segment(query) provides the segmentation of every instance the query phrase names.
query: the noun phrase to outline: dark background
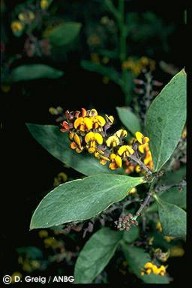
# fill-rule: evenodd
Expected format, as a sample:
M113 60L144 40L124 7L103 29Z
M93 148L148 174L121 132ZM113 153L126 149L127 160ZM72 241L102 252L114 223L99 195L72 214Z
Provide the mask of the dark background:
M54 124L54 120L50 115L48 110L50 106L61 106L65 109L73 110L82 107L93 107L106 113L116 115L115 107L123 105L124 101L122 93L119 88L115 84L105 85L100 81L100 76L95 73L91 73L84 70L79 65L80 57L80 53L74 52L69 55L69 59L65 67L65 74L62 79L52 80L36 80L25 83L25 89L26 93L23 93L23 83L13 84L10 92L1 96L2 117L1 126L2 142L1 154L3 160L1 163L1 199L0 203L1 223L0 235L1 247L0 258L2 274L9 274L13 272L17 263L17 256L15 248L30 245L38 245L38 239L36 231L29 231L29 225L32 213L42 197L49 191L52 186L54 177L61 171L66 171L72 175L76 173L71 169L67 170L58 160L54 158L47 152L33 139L24 123ZM136 1L130 1L130 9L133 11L143 11L147 10L156 12L160 16L167 21L176 23L177 28L170 40L171 53L163 57L168 57L167 61L174 64L178 67L182 67L186 65L186 36L187 30L183 23L183 12L186 6L185 1L172 2L172 7L167 7L166 1ZM181 271L185 272L185 257L171 259L170 268L170 273L174 278L175 283L181 280ZM10 12L13 7L13 1L6 1L6 5L10 8ZM15 4L23 1L14 1L14 6ZM82 1L85 6L87 1ZM9 49L14 49L11 45Z

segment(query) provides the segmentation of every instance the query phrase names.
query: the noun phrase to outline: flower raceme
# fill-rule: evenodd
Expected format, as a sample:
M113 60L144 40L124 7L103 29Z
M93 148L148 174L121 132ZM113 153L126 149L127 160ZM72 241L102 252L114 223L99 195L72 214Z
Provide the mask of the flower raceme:
M146 275L152 274L164 276L166 273L166 269L167 267L163 265L162 265L159 267L154 264L151 262L147 262L144 266L144 267L141 272L141 276L142 275L148 274Z
M149 147L149 138L144 136L141 132L137 131L134 138L129 141L124 141L128 134L128 132L124 129L120 129L113 134L108 133L108 129L113 125L115 117L106 115L104 117L98 114L96 109L87 110L81 107L81 111L66 111L64 114L64 120L60 125L60 131L68 133L71 142L70 147L78 153L85 151L87 151L100 161L102 165L108 164L109 168L113 170L123 167L126 173L138 172L143 172L144 168L152 170L153 168L152 156Z

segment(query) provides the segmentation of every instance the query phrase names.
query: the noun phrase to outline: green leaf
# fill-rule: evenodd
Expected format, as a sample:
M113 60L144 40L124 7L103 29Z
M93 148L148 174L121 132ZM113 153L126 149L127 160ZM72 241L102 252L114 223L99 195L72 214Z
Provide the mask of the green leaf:
M139 118L132 112L130 108L126 107L116 107L118 114L119 117L121 121L130 132L134 135L136 131L141 131L141 128Z
M174 237L181 238L185 238L186 236L186 212L182 209L175 205L164 201L159 198L156 197L160 221L162 225L164 235Z
M87 177L83 179L79 179L62 184L57 187L44 197L34 212L31 220L30 229L39 228L46 228L74 221L82 221L94 217L114 203L120 201L127 196L130 189L144 182L144 177L133 177L121 175L99 174Z
M141 275L141 271L144 267L144 266L147 262L151 262L151 259L149 254L144 251L144 249L132 246L125 244L122 245L122 246L125 257L127 259L130 270L131 271L139 278L144 282L146 283L161 284L165 284L170 282L170 280L168 276L166 275L164 276L152 274L146 275Z
M116 174L121 173L121 168L114 171L110 170L107 165L101 165L99 161L93 155L81 153L77 153L69 147L69 143L70 144L67 133L62 133L57 126L51 125L44 125L34 124L28 123L27 126L29 130L32 135L49 153L62 162L67 165L71 167L81 173L88 176L98 173L107 173Z
M162 194L159 194L159 195L161 199L162 200L178 206L181 208L186 209L186 187L182 187L180 190L178 187L173 187L169 189L165 191L164 190Z
M57 69L55 69L47 65L41 64L31 64L29 65L24 65L14 68L11 73L11 77L12 81L16 82L21 81L25 81L32 80L36 79L43 78L55 79L60 77L63 75L63 71L61 71Z
M150 106L147 112L146 119L146 128L147 132L146 134L150 139L150 147L152 154L154 165L154 170L158 172L170 157L175 149L181 136L182 130L185 124L186 120L186 74L184 70L182 70L178 73L177 73L154 100Z
M75 269L74 273L75 283L91 283L97 275L101 273L101 272L105 267L113 256L122 237L122 233L119 231L113 231L108 228L102 228L90 237L81 251L75 265Z
M106 67L100 64L97 64L90 61L84 60L81 61L81 66L85 69L92 72L96 72L104 76L110 77L108 78L113 81L118 85L123 86L123 83L118 72L111 67Z
M51 31L45 31L44 33L44 37L48 38L51 44L55 46L62 46L70 44L78 35L80 31L81 27L81 23L73 22L68 22L60 24L59 25L51 29Z
M139 228L136 226L132 226L130 230L128 231L124 231L123 236L123 240L128 243L131 243L137 239L139 235Z
M159 193L161 200L165 201L180 207L181 208L186 209L186 187L181 188L183 189L178 189L177 187L173 187L171 188L166 190L161 193L161 194ZM156 212L157 210L157 205L155 201L147 210L147 212Z
M186 165L184 166L179 169L175 171L170 171L166 172L160 179L159 178L158 185L175 185L179 183L183 180L185 179L186 175Z

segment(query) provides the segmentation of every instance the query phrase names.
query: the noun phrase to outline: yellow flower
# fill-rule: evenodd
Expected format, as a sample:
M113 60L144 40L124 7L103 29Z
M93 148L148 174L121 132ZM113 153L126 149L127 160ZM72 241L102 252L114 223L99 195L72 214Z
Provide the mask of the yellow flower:
M127 157L133 154L134 152L133 148L129 145L122 145L118 150L118 155L122 156L122 158Z
M97 110L95 109L90 109L92 110L88 110L86 113L86 115L84 111L84 115L82 115L83 117L88 116L92 117L93 116L97 116L98 114ZM84 109L84 108L83 107L83 109ZM85 111L86 111L86 110L85 109Z
M114 170L120 167L122 167L122 160L120 156L113 153L111 154L110 155L111 164L110 162L109 167L111 170Z
M46 10L47 9L49 5L49 1L45 0L41 0L40 2L40 6L42 10Z
M87 144L88 151L89 153L93 153L97 151L96 150L97 144L100 144L100 146L103 142L103 138L101 134L96 132L97 133L92 132L88 132L90 133L87 133L85 137L85 141Z
M138 191L137 190L135 187L133 188L127 192L130 194L134 194Z
M141 172L141 167L138 165L136 165L135 170L138 174L139 173Z
M183 256L185 252L183 248L178 246L174 246L170 248L170 257L182 257Z
M114 122L114 118L111 114L109 117L106 113L105 116L107 123L108 124L112 125Z
M171 242L174 238L175 237L168 236L164 236L164 238L167 242Z
M147 274L148 275L152 273L156 275L159 275L164 276L166 274L166 270L167 266L162 265L159 267L158 267L154 264L152 262L148 262L144 265L144 269L141 270L141 275Z
M117 133L116 131L114 135L118 137L118 138L122 138L126 137L128 133L127 132L125 129L121 129L117 131Z
M150 60L146 57L141 57L140 61L142 65L146 66L147 64L148 66L149 61Z
M156 229L160 232L162 232L162 226L160 221L159 220L156 224Z
M97 159L100 159L100 164L104 165L108 162L106 161L109 161L109 158L105 156L103 151L101 150L97 150L94 155Z
M54 248L58 248L60 245L60 243L53 237L49 237L45 239L44 238L44 242L45 248L49 248L50 247L54 249Z
M98 115L91 117L91 120L93 124L93 128L96 129L100 127L103 127L104 126L106 122L104 118L102 116Z
M19 13L18 17L20 21L24 23L28 23L33 21L35 17L35 15L32 11L28 10L29 11L24 11L26 12Z
M90 131L88 130L92 129L93 125L93 122L90 118L86 117L80 117L76 119L74 123L74 128L84 132L85 131Z
M82 141L78 134L74 133L75 132L70 132L69 135L70 140L73 140L73 142L71 142L71 146L70 144L71 149L76 150L77 153L81 153L83 151L84 147L82 147L81 143Z
M141 132L137 131L135 134L135 136L137 140L140 144L144 144L149 142L149 138L144 136Z
M16 20L17 21L13 21L11 24L11 29L13 33L21 32L22 31L24 27L22 23L20 21Z
M120 143L120 141L118 137L114 135L112 136L110 136L106 141L107 146L110 147L115 147L119 145Z
M46 238L48 236L48 232L45 230L40 230L38 233L39 237L42 238Z

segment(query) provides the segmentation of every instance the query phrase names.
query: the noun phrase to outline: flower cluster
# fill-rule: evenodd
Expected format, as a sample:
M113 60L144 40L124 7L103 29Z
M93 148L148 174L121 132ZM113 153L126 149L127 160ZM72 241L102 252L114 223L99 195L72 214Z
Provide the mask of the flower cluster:
M117 229L121 231L125 230L128 231L130 230L131 226L136 225L134 226L138 226L138 224L137 219L136 221L131 213L129 213L129 214L123 217L120 217L117 222L116 220L115 223L117 225Z
M130 56L127 60L122 63L122 69L125 70L131 70L136 76L140 74L141 73L143 69L149 69L150 71L154 71L155 69L156 64L154 60L151 59L146 57L142 57L139 59L135 59L131 57Z
M159 267L154 264L151 262L147 262L144 266L144 267L141 271L141 275L145 275L146 274L148 275L152 273L152 274L164 276L166 274L166 270L167 266L162 265Z
M70 147L78 153L80 153L84 150L86 150L99 160L102 165L108 164L110 169L113 170L123 167L128 174L135 171L138 172L145 170L150 171L153 167L152 157L149 148L149 138L144 136L140 131L136 132L134 138L130 141L126 143L124 138L127 137L128 133L125 129L121 129L112 134L108 134L108 130L114 122L114 117L106 115L104 117L98 114L96 109L87 110L83 107L80 111L74 111L70 112L67 110L64 114L66 120L62 121L60 128L61 132L69 132Z

